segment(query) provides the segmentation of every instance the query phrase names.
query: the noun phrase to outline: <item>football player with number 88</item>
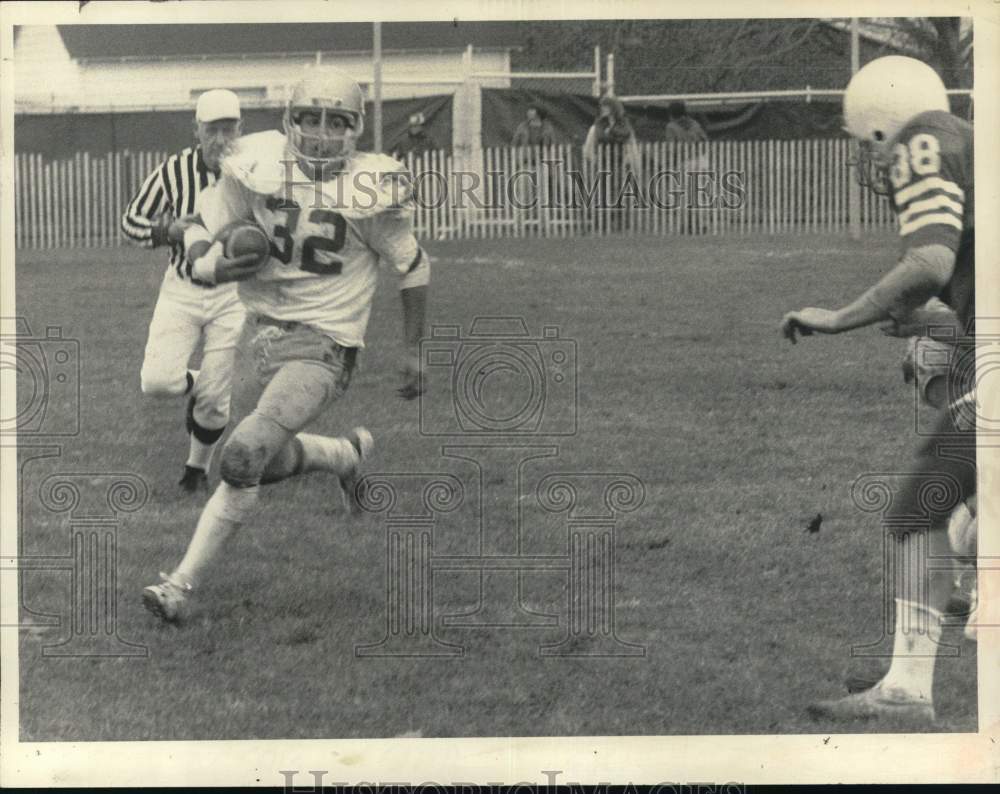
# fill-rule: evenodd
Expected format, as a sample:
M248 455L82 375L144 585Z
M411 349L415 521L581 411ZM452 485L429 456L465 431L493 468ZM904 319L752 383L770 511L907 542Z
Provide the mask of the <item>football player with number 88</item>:
M284 134L272 130L244 137L223 163L222 179L198 201L201 224L188 229L184 241L196 275L212 283L237 281L252 333L253 358L263 391L254 410L234 430L221 453L221 483L202 512L186 555L174 571L142 593L146 607L167 622L184 618L188 598L229 536L253 514L260 486L316 469L334 473L350 510L353 506L360 465L373 446L369 431L359 427L340 439L302 432L346 391L368 322L380 264L396 276L402 302L404 346L402 397L411 400L422 391L417 348L423 331L430 262L413 235L411 195L388 189L405 182L403 165L389 156L354 152L364 124L364 98L356 81L340 71L324 68L315 70L296 86L285 111ZM269 236L271 255L259 264L242 257L227 260L219 234L240 221L257 223Z
M890 192L898 223L903 252L896 266L856 300L838 310L809 307L786 314L781 325L784 336L794 343L797 335L834 334L878 323L890 334L914 325L912 318L935 296L950 308L959 348L974 345L975 290L973 136L970 124L950 114L947 92L939 76L928 65L908 57L890 56L874 60L856 73L844 93L845 129L860 142L859 179L877 192ZM896 559L904 560L895 581L895 626L886 627L894 638L893 658L887 674L870 689L836 700L817 702L810 707L812 715L837 719L901 716L934 721L932 681L943 616L954 584L948 576L930 576L928 558L968 556L969 548L949 548L948 526L951 508L969 501L976 491L974 395L971 384L956 379L962 373L952 366L948 403L937 413L933 433L919 444L907 475L885 512L888 531L918 517L930 518L926 554L919 553L920 532L891 531ZM942 487L956 498L951 505L937 504L927 496ZM949 454L940 453L941 436L949 437Z

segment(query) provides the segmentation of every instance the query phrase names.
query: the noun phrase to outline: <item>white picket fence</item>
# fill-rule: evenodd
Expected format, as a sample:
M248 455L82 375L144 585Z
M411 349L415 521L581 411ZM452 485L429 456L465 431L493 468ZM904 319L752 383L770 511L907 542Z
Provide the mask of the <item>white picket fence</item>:
M785 141L720 141L702 144L641 143L634 183L624 182L619 149L602 148L593 164L583 163L579 150L569 145L515 149L510 147L486 148L473 164L438 150L406 161L419 191L415 219L416 234L423 239L474 239L504 237L567 237L610 234L711 235L847 232L849 225L849 185L854 176L848 165L848 141L841 139ZM119 224L123 210L147 174L167 157L167 152L116 152L99 157L79 153L69 158L48 160L37 154L17 154L15 166L15 237L19 248L123 245ZM862 230L891 227L895 222L887 200L863 189L859 219ZM605 191L593 189L601 172L611 174ZM620 208L613 206L621 188L627 189Z

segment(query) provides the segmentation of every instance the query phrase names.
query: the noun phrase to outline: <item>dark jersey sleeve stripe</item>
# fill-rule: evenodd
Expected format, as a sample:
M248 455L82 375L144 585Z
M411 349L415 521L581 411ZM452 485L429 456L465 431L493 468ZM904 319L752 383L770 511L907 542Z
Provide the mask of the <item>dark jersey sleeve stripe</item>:
M169 157L154 171L149 175L132 201L122 219L122 228L129 237L145 247L152 247L152 230L153 220L162 213L169 210L176 216L194 214L199 193L215 181L205 169L198 167L199 149L191 147ZM183 245L170 245L170 266L179 278L191 280L190 267L185 261Z
M195 162L194 150L188 150L185 154L186 175L187 179L184 188L184 214L189 215L194 213L196 193Z
M151 231L152 217L148 210L151 204L156 205L162 198L161 170L157 169L148 175L137 193L129 203L122 217L121 224L122 231L132 240L146 247L152 247Z

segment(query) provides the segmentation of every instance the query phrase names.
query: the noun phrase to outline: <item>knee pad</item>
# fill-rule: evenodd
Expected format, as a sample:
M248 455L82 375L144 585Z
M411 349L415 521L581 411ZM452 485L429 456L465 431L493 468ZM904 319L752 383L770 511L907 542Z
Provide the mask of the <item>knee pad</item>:
M255 412L242 421L236 428L223 449L220 470L221 477L223 481L237 488L245 488L257 485L269 462L287 442L290 434L270 419Z
M233 437L224 447L221 459L220 471L221 479L228 484L237 488L245 488L254 486L258 484L267 462L265 455L265 450L261 447L254 448L241 439Z
M204 444L213 444L219 440L224 433L229 418L228 401L224 412L213 408L207 411L203 409L201 401L197 401L190 416L190 432L197 440ZM209 414L209 419L205 419L204 414Z

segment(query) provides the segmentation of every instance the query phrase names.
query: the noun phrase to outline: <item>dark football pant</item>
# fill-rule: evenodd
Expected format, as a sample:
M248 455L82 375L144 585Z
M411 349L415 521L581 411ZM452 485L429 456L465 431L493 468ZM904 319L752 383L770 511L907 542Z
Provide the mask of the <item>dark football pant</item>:
M938 411L932 432L921 440L908 472L898 492L885 512L886 519L903 521L909 518L930 518L931 528L944 528L953 509L976 492L976 423L974 399L971 394Z

